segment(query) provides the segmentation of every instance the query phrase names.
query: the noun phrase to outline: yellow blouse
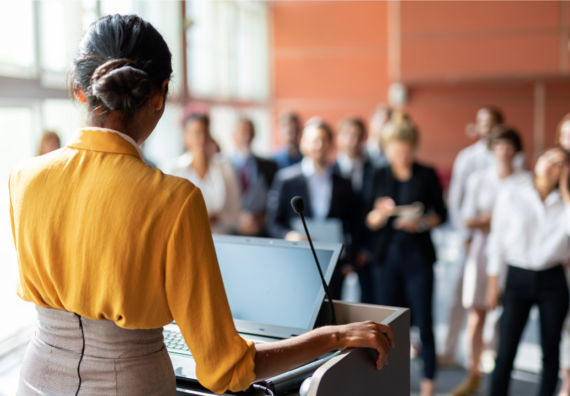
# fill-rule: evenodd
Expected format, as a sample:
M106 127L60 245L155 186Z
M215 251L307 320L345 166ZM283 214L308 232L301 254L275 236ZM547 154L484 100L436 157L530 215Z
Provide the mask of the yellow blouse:
M205 204L199 189L185 179L167 175L146 165L135 147L117 134L87 128L79 131L73 141L64 148L43 156L25 160L12 170L9 183L11 220L19 267L18 295L23 299L44 307L66 310L88 318L112 320L121 327L131 329L158 328L176 320L197 364L197 375L202 385L218 393L243 390L254 380L255 345L239 336L234 326L214 248Z

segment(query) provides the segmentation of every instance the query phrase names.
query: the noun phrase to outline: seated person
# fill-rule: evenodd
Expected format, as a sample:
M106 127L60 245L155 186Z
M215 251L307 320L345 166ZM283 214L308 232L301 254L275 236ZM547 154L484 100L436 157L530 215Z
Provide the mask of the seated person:
M303 131L303 137L301 141L301 150L304 156L301 163L279 172L276 177L268 197L267 220L267 232L272 237L293 240L302 240L306 237L291 229L291 221L299 217L291 206L291 199L297 195L305 200L305 216L315 220L338 219L342 221L345 237L345 245L349 248L352 238L352 232L351 223L353 219L354 203L351 183L339 175L335 174L329 158L333 148L333 132L327 124L319 120L308 124ZM330 286L332 298L339 299L342 282L342 273L335 273ZM343 267L338 265L339 270Z
M286 146L273 155L272 160L276 162L279 168L282 169L291 166L300 162L303 157L300 148L300 143L302 131L301 129L299 117L293 113L286 113L280 117L279 128L279 132Z
M237 128L233 135L235 145L237 149L236 153L232 156L232 161L237 172L241 186L242 195L241 198L241 209L238 220L237 229L238 234L248 236L262 236L264 232L266 204L268 191L278 170L277 165L274 161L268 160L257 156L253 154L251 148L253 140L255 136L255 130L253 122L247 118L241 118L238 123Z
M187 151L168 168L165 173L184 178L190 181L201 190L205 200L213 234L229 234L236 228L239 211L240 190L236 174L231 164L213 152L212 147L214 147L209 128L209 118L206 114L192 113L184 120L184 143Z

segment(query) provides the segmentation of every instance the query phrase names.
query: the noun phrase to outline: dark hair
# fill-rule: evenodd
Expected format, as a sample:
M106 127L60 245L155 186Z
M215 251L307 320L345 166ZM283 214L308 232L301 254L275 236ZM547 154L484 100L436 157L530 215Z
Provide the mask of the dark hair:
M492 105L488 105L483 107L479 110L485 110L489 112L494 118L496 123L499 124L503 124L504 122L504 117L503 112L497 107Z
M280 122L283 123L288 123L290 122L295 124L297 129L300 129L300 119L298 115L294 113L284 113L280 118Z
M183 124L184 129L187 125L187 124L193 121L202 122L208 132L209 132L210 123L210 119L208 115L201 113L191 113L184 119Z
M357 117L355 117L349 116L351 117L347 117L342 120L339 126L339 130L346 125L352 125L358 128L360 133L360 139L365 139L367 131L366 130L366 126L364 122L361 118Z
M511 126L499 125L491 129L491 134L489 139L488 144L489 149L492 149L494 145L498 143L498 141L502 140L506 140L515 147L516 152L522 151L523 148L521 139L519 134L517 130Z
M105 117L111 111L121 111L126 118L130 117L148 101L154 89L160 89L164 80L172 77L171 53L164 39L150 23L135 15L121 15L117 14L103 17L89 26L80 43L78 52L73 62L70 84L70 90L81 88L84 92L90 109ZM165 96L168 90L166 86Z
M332 129L328 123L323 120L319 117L312 117L312 118L308 120L305 124L305 128L310 127L318 129L321 129L326 132L327 136L327 137L332 143L334 140L334 134Z

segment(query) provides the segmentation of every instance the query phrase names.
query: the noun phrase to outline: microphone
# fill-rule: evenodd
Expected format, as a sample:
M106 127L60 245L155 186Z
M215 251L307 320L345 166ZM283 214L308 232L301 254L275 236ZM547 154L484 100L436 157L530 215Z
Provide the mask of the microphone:
M322 270L317 257L305 220L303 213L304 211L304 202L302 198L296 195L291 201L291 205L296 213L300 216L303 225L317 266L325 293L328 300L331 316L332 324L337 326L337 322L333 303L328 286L323 275Z

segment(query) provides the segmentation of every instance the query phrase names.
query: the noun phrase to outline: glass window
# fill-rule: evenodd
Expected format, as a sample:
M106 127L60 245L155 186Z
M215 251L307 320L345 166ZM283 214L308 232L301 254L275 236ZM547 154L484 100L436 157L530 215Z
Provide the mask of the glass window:
M175 96L179 95L182 81L182 60L181 27L182 19L180 15L181 7L179 1L146 1L124 0L100 0L101 15L118 14L136 14L148 21L159 31L166 41L173 56L173 69L174 73L170 93Z
M164 113L156 128L144 144L142 148L146 159L150 160L154 165L162 169L177 157L184 152L181 123L182 121L182 107L171 103L167 103Z
M67 144L75 134L78 128L83 124L84 106L78 103L74 104L70 99L48 99L43 102L42 107L42 124L44 131L53 131L58 134L62 145ZM36 148L39 142L35 142Z
M268 53L267 6L264 2L242 1L195 1L187 1L187 18L193 23L187 31L187 50L189 87L191 95L197 97L220 99L231 99L263 102L267 100L269 83L268 66Z
M12 167L23 159L34 155L34 132L37 128L35 110L30 107L0 107L0 152L0 267L1 271L0 282L0 317L11 319L0 321L0 340L17 332L33 323L35 319L35 312L33 304L26 303L16 295L15 288L18 272L16 255L11 228L9 209L8 178Z
M31 78L35 77L34 25L34 16L32 0L20 0L16 1L0 1L0 37L3 37L0 41L0 75L24 78Z

